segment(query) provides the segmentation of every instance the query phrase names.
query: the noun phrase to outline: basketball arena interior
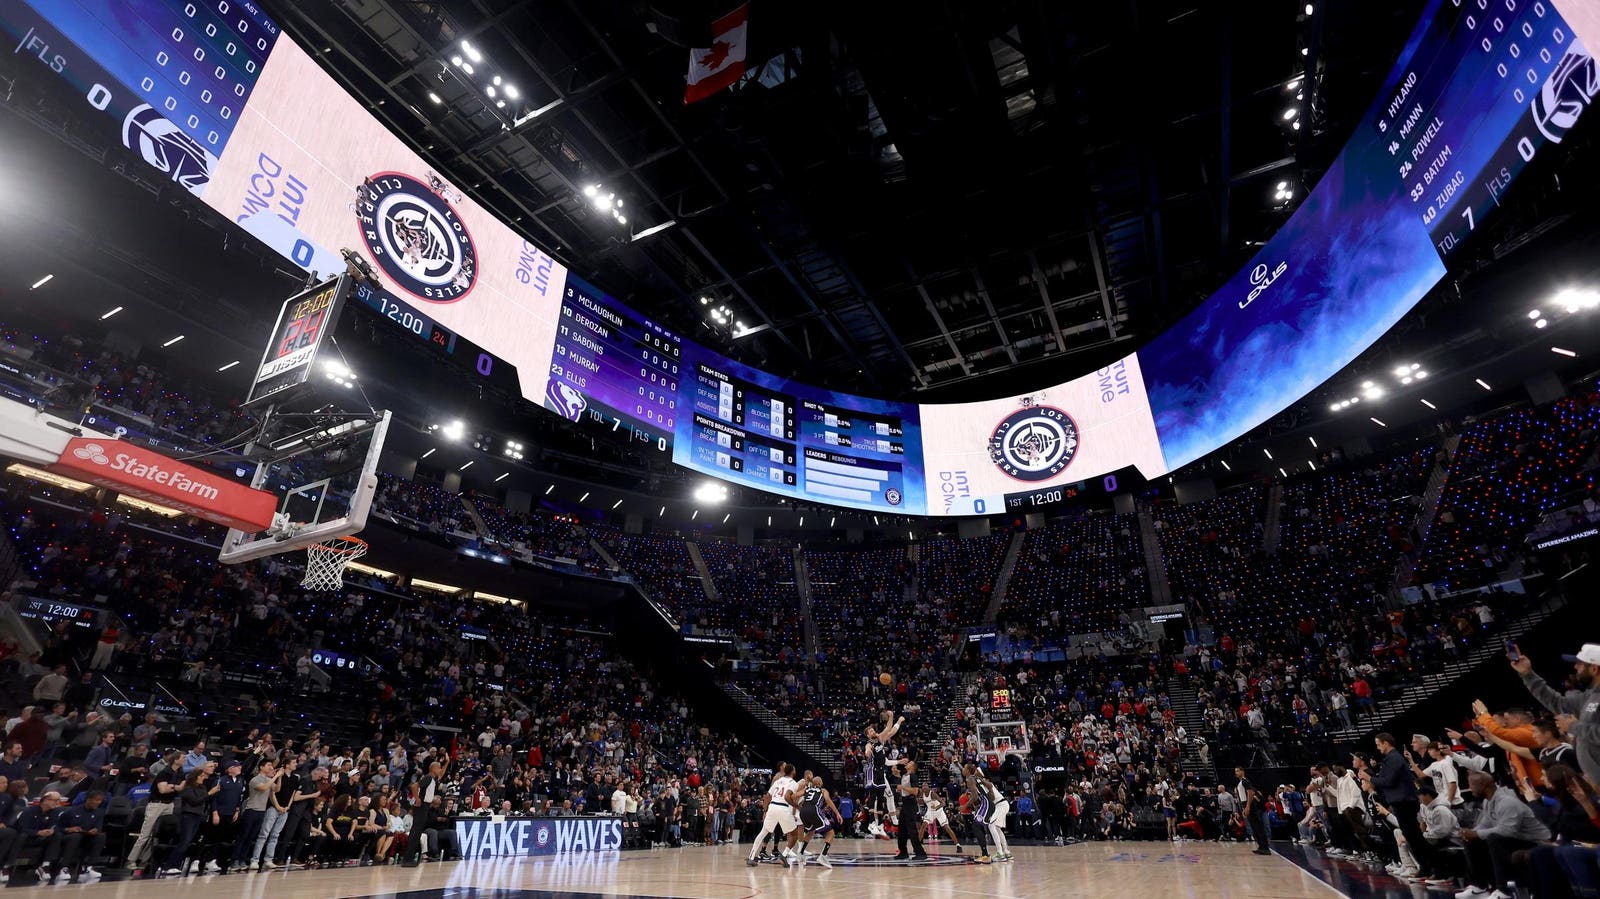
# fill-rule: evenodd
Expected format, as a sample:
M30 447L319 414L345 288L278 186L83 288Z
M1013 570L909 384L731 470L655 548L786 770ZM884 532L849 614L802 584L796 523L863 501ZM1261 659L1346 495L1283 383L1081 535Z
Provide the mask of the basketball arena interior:
M1592 899L1600 894L1600 145L1597 0L997 0L989 3L667 0L0 0L0 886L36 894L464 899L1197 896L1224 899Z

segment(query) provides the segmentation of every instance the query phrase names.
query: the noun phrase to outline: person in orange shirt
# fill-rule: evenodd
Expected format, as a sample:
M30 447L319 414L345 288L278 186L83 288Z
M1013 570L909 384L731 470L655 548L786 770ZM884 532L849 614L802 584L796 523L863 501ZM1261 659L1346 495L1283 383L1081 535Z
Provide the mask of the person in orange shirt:
M1473 704L1476 725L1487 735L1513 745L1536 750L1538 745L1533 726L1533 718L1527 711L1517 708L1511 708L1497 715L1491 715L1482 700L1475 700ZM1519 783L1538 784L1542 782L1543 768L1536 759L1527 759L1512 753L1507 753L1510 765Z

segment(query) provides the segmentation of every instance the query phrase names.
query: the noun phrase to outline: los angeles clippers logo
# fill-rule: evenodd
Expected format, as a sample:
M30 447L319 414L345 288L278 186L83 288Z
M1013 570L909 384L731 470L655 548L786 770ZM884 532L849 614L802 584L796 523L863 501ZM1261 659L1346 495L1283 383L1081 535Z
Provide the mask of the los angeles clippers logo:
M426 184L405 174L388 172L371 175L359 188L356 210L363 239L372 258L398 288L422 300L441 303L456 302L471 292L476 280L476 255L473 240L451 204Z
M1033 482L1047 480L1068 467L1075 456L1079 445L1079 433L1075 422L1063 411L1052 406L1035 404L1010 414L997 425L989 441L989 454L992 462L1003 472L1014 479Z

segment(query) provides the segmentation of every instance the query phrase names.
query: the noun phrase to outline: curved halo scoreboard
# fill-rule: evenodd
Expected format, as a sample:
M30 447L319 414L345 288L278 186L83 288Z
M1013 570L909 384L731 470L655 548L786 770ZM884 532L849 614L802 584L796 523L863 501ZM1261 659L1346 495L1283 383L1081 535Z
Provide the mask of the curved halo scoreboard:
M19 72L87 105L112 139L304 270L330 276L345 269L339 250L351 247L374 266L382 286L357 285L350 298L435 352L571 420L623 432L697 471L795 499L901 514L978 515L1031 509L1085 490L1114 492L1129 469L1148 479L1175 470L1240 437L1334 375L1404 316L1444 275L1446 261L1489 219L1526 165L1559 145L1600 89L1591 47L1600 45L1600 5L1590 0L1432 0L1355 134L1280 231L1206 302L1143 348L1106 368L1023 395L958 405L898 403L822 389L739 364L660 325L586 283L427 167L252 3L241 0L0 0L0 29Z

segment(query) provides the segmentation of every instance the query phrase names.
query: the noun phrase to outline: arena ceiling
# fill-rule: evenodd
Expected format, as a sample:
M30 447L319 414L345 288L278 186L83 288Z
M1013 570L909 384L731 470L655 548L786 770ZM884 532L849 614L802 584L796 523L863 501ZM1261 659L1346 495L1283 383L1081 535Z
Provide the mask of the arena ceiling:
M682 93L692 24L709 22L707 9L598 3L271 3L271 13L348 88L449 178L607 291L752 365L864 393L933 401L1008 394L1063 380L1133 350L1205 298L1295 207L1274 197L1281 181L1303 196L1343 144L1416 16L1420 2L1295 5L1246 21L1233 5L995 3L976 5L756 6L750 14L752 82L686 108ZM0 259L0 305L31 309L68 327L112 329L144 345L153 359L212 381L229 361L254 357L280 301L301 280L275 255L174 188L78 133L79 98L38 91L0 60L0 191L12 205L0 234L16 251ZM1579 123L1558 161L1523 178L1495 227L1436 291L1352 366L1241 441L1180 472L1225 478L1301 470L1315 448L1386 438L1518 399L1521 379L1548 370L1570 379L1593 374L1600 336L1588 312L1536 333L1525 314L1567 284L1600 284L1595 166L1597 125ZM416 416L499 417L517 433L589 461L598 443L510 398L486 415L465 383L458 391L381 328L351 347L366 385ZM1414 361L1438 376L1423 393L1395 388L1375 415L1330 411L1330 404ZM522 106L511 119L450 60L467 40L488 66L475 74L517 86ZM650 471L651 491L687 477L658 458L621 451L608 471ZM583 194L598 183L627 202L626 226ZM1282 117L1295 93L1308 93L1302 129ZM731 308L730 329L708 319L701 295ZM36 292L27 287L49 271L57 280Z
M1153 0L1101 3L1007 0L985 3L753 3L749 15L749 73L743 82L693 106L683 103L689 46L709 46L709 25L733 0L446 2L272 0L267 9L351 91L458 185L607 291L752 365L868 394L953 401L1060 381L1130 351L1206 297L1272 233L1348 137L1423 6L1420 0L1249 4ZM626 201L626 225L584 195L591 184ZM728 306L726 326L704 313Z

